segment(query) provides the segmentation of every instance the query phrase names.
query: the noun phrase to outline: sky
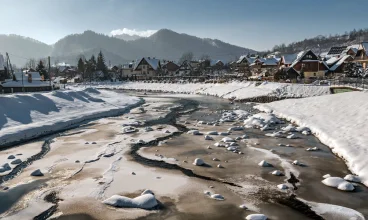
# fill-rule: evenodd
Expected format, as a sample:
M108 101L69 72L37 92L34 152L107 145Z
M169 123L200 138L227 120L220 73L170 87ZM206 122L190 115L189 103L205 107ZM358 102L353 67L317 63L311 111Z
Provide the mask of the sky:
M110 35L118 33L136 34L144 36L148 36L157 30L165 28L178 32L196 36L217 39L236 45L257 50L264 50L271 49L275 44L289 43L320 35L343 33L355 29L368 28L367 17L368 0L362 0L272 0L0 0L1 16L0 34L16 34L33 38L51 45L69 34L80 33L89 30Z

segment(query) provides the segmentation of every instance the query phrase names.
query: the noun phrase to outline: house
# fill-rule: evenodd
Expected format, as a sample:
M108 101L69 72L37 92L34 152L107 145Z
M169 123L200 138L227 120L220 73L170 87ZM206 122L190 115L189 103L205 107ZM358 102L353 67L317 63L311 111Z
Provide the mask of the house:
M329 68L325 62L321 62L318 57L314 52L310 50L299 52L295 61L289 66L292 67L301 74L302 73L303 73L305 78L311 78L316 77L320 78L325 77L325 73L329 70Z
M294 54L286 54L282 55L279 62L279 66L282 67L290 67L293 62L297 59L298 54L296 53Z
M329 67L329 72L334 73L340 73L340 74L344 73L344 68L346 64L347 63L355 60L354 59L351 55L345 55L333 60L334 61L333 63L329 62L330 64L330 65L326 62Z
M260 60L261 62L261 68L277 68L279 64L279 60L277 58L273 57L268 57L270 58L264 58Z
M191 65L191 62L187 61L184 61L179 67L179 68L176 72L177 75L180 76L193 76L194 74L194 69Z
M224 67L224 63L220 60L218 60L217 62L216 60L215 66L218 67Z
M153 76L158 76L161 71L161 64L159 59L157 59L149 57L143 57L137 62L133 70L135 71L136 78L139 79L152 79Z
M363 68L368 68L368 42L362 42L359 46L355 57L354 60L355 61L361 63Z
M51 90L51 85L50 81L43 81L43 79L38 72L30 72L26 73L22 72L16 72L12 75L14 80L4 82L4 83L0 85L0 91L1 89L4 93L23 92L30 92L43 91L47 91Z
M172 61L170 61L164 60L162 63L161 67L163 72L164 72L164 75L172 75L176 73L176 72L179 68L179 66L175 63Z
M0 54L0 82L6 80L4 79L8 78L8 72L6 66L6 64L4 58L2 54Z
M287 68L283 68L282 71L282 72L286 79L290 79L291 80L296 79L301 75L292 67L285 67Z
M333 57L337 56L341 56L343 54L347 51L347 46L334 46L336 47L331 47L327 54L325 58L327 59Z

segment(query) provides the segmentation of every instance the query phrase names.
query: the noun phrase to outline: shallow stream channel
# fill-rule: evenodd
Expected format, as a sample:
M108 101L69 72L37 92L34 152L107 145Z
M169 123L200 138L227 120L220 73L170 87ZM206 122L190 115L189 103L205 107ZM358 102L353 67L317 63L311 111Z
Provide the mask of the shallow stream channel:
M252 107L257 103L234 103L224 99L207 96L116 91L140 97L146 102L124 115L90 121L75 128L0 150L0 164L7 162L10 155L21 159L22 163L12 165L9 171L0 173L0 218L7 219L178 219L182 220L209 219L245 219L248 215L262 213L269 219L351 219L360 220L368 217L368 189L360 183L353 183L354 191L341 191L322 183L326 174L335 177L344 177L350 173L343 160L336 156L312 134L299 132L285 128L298 127L283 120L259 112ZM159 204L153 209L115 207L104 204L104 200L114 195L118 195L134 198L146 189L152 190ZM261 115L264 121L273 121L262 129L255 123L246 127L243 122L255 115ZM30 175L39 168L43 175Z

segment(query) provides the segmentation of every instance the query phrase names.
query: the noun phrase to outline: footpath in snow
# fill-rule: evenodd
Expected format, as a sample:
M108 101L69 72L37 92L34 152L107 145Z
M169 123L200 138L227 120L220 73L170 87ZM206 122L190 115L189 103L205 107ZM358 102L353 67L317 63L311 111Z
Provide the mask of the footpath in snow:
M28 140L43 135L67 128L71 126L94 118L117 115L123 113L133 106L141 102L140 98L128 96L123 94L110 91L101 91L91 88L86 89L82 89L58 91L39 93L33 93L4 95L0 96L0 146L4 146L21 141Z
M259 110L275 113L278 116L296 123L301 126L309 127L315 135L319 138L321 142L325 144L331 148L333 152L345 160L347 165L350 170L361 178L362 183L368 186L368 96L368 92L350 92L340 94L300 99L284 100L256 106Z
M298 84L264 82L259 85L257 82L236 82L220 84L190 83L155 83L133 82L125 82L123 83L104 83L94 84L93 86L97 88L122 89L133 90L139 90L174 93L199 94L208 95L230 99L241 100L260 97L268 96L280 98L296 98L317 96L330 94L330 88L327 86L318 86Z

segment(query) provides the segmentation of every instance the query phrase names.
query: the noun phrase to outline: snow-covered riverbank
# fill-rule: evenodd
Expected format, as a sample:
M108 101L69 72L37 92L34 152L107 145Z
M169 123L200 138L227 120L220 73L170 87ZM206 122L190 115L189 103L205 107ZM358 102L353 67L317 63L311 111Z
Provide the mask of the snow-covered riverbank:
M259 110L275 113L278 116L296 123L301 126L308 126L312 131L322 142L330 147L334 153L338 155L345 160L347 165L351 171L359 176L364 184L368 187L368 132L368 92L350 92L340 94L302 99L285 100L256 106Z
M59 91L40 93L34 93L7 95L0 96L0 146L20 141L34 138L38 136L61 130L84 121L100 117L117 115L122 113L132 106L142 101L138 98L128 96L109 91L100 91L90 88L82 90L80 89L75 90Z
M226 98L229 99L241 100L266 96L270 96L280 98L295 98L317 96L330 94L330 88L327 86L315 86L299 84L278 83L264 82L259 85L257 82L236 82L220 84L190 83L154 83L132 82L127 82L123 83L96 83L91 86L98 88L116 89L139 90L175 93L198 94L208 95Z

